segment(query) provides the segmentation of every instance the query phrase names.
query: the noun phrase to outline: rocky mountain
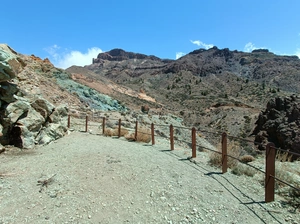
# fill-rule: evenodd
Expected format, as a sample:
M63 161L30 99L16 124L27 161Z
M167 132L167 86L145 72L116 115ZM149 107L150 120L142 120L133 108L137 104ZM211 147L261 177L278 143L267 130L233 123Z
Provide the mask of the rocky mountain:
M232 136L252 138L250 134L255 133L259 136L265 136L267 140L273 139L272 135L267 126L262 123L260 112L264 111L268 102L278 97L284 99L292 94L298 94L299 82L300 75L298 71L300 63L298 58L293 56L278 56L266 50L256 50L251 53L240 52L227 49L219 49L215 47L208 50L200 49L192 52L177 60L164 60L157 57L144 55L117 49L98 55L93 64L83 67L73 66L65 70L55 68L48 59L42 60L34 55L28 56L19 54L6 45L1 45L1 97L1 132L0 143L17 145L23 147L32 147L36 144L44 144L64 135L66 128L66 115L83 111L102 110L100 111L115 110L119 111L136 110L147 107L152 113L161 115L172 114L181 118L186 126L194 126L200 130L225 131ZM52 134L54 126L59 128L60 134ZM280 147L286 146L291 147L291 143L284 144ZM255 123L259 124L254 131ZM266 129L267 137L263 134Z
M200 49L192 52L177 60L163 60L156 57L137 54L118 49L99 54L97 58L93 60L93 64L81 68L77 67L72 67L66 70L81 77L79 81L88 85L98 86L102 78L123 86L129 91L124 91L119 95L117 90L113 93L116 98L130 107L140 107L146 104L153 110L163 113L172 113L183 118L187 126L192 126L215 129L227 132L235 136L244 137L251 135L260 111L264 110L268 101L277 97L282 97L299 92L300 70L300 61L297 56L278 56L264 49L255 50L251 53L221 49L214 47L208 50ZM136 97L138 94L128 96L127 92L144 93L153 100L149 101ZM94 80L89 84L85 80Z
M236 51L231 51L227 48L219 50L216 46L208 50L202 49L194 51L177 60L163 60L153 56L149 56L137 53L127 52L120 49L114 49L108 52L100 53L96 59L93 59L93 64L86 67L92 70L116 80L124 81L124 78L144 76L146 72L148 75L165 74L176 74L183 71L192 73L194 76L203 77L211 75L225 75L229 73L239 77L262 82L266 82L275 87L288 91L299 91L299 84L291 82L295 80L299 83L299 75L300 61L297 56L281 56L273 54L266 49L261 49L255 50L251 53ZM139 70L147 70L142 72Z
M161 59L153 55L149 56L143 54L130 52L127 52L121 49L114 49L112 50L104 53L100 53L96 59L93 59L93 64L103 62L104 60L115 61L120 61L132 59L147 59L155 61L161 61Z

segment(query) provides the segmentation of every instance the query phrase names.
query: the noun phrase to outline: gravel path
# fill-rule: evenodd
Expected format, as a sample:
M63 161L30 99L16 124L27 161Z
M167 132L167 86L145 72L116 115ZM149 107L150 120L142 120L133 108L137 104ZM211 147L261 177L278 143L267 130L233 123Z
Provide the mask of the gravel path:
M222 175L220 171L207 165L207 154L198 152L197 158L194 163L186 159L190 154L188 150L177 148L174 152L169 151L167 140L157 138L155 146L142 143L129 142L125 140L78 132L74 132L69 135L49 145L21 152L16 149L12 149L0 155L0 223L300 223L299 214L290 212L291 208L282 206L277 195L276 202L267 204L263 203L264 197L264 190L262 186L247 176L236 176L230 173Z

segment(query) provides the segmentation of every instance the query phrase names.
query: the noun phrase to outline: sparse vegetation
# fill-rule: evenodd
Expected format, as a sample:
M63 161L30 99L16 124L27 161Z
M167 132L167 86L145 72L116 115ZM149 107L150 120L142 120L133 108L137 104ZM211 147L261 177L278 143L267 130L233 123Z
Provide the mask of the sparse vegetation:
M118 136L118 132L119 132L118 128L113 129L107 128L106 130L105 128L104 135L105 136L111 137L114 136ZM128 134L128 130L124 128L121 128L120 133L120 135L121 137L126 135Z
M288 153L289 152L283 152L278 150L276 153L276 160L282 162L291 162L292 160L293 155Z
M129 133L124 136L127 140L134 140L138 142L142 142L149 143L151 140L151 130L149 129L147 129L143 127L141 128L139 128L137 133L137 137L135 140L135 133Z
M232 173L239 176L242 175L244 175L252 177L258 172L256 170L244 164L240 163L239 163L234 167L232 169Z
M228 155L233 156L231 157L239 158L239 157L241 153L241 148L239 143L238 142L230 141L227 146L227 151ZM210 164L218 167L222 165L222 156L221 154L217 153L211 153L209 160L209 162ZM238 160L234 159L235 158L228 157L228 159L227 163L229 168L233 168L234 167L238 164ZM221 145L219 145L218 148L220 153L221 153Z
M300 207L300 190L296 190L299 189L300 189L300 183L297 183L294 187L298 189L291 188L289 191L289 195L290 199L289 202L295 209L299 209Z
M104 136L106 136L110 137L115 136L114 130L112 129L106 128L104 132Z
M242 163L248 163L254 161L255 159L253 156L249 155L245 155L243 156L242 156L239 158Z

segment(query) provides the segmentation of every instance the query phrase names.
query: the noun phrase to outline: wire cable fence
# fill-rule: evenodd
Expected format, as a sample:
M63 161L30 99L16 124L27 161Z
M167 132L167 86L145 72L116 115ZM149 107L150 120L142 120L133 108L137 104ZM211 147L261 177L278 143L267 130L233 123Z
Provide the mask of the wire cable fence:
M121 119L108 118L99 115L94 117L86 115L84 115L73 117L72 126L85 125L85 132L88 132L88 127L97 127L101 134L107 136L123 136L129 140L150 143L155 146L155 137L158 136L168 139L170 142L170 151L174 150L175 140L179 142L184 143L192 149L192 154L191 158L196 158L197 149L206 150L218 155L216 158L222 169L222 174L226 173L230 164L230 159L243 164L265 175L265 202L269 202L274 201L275 189L275 180L288 186L296 191L300 192L300 189L294 186L290 183L281 179L275 175L275 168L276 152L281 152L290 154L295 156L300 157L300 154L283 149L278 148L272 143L265 145L244 138L228 135L224 132L204 130L193 128L169 125L149 123L145 122L138 122L138 119L134 122L127 120L125 124ZM249 144L261 144L266 148L265 158L266 162L264 171L240 158L240 154L235 154L233 148L234 147L239 148L237 147L245 148L249 147ZM219 142L219 146L215 147L209 147L206 143L196 144L198 131L198 142L200 136L204 133L210 134L210 138L216 137L217 138L216 142ZM185 139L179 139L176 135L176 133L180 133L181 130L191 131ZM158 130L155 130L155 126L160 127L169 132L168 135ZM71 128L71 115L68 116L68 128ZM230 144L237 144L233 146Z

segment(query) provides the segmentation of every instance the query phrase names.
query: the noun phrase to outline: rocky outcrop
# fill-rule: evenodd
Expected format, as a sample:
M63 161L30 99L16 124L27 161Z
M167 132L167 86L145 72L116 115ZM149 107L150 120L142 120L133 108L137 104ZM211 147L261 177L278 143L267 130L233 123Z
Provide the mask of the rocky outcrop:
M253 133L256 135L255 140L256 142L261 143L273 142L277 147L294 152L300 154L300 100L299 96L292 95L294 96L283 98L277 98L268 102L266 110L260 113L259 117L256 123L256 127ZM265 147L259 146L260 149L264 149Z
M4 44L0 44L0 78L1 82L3 82L11 79L15 77L16 75L16 73L20 72L22 68L24 65L24 63L21 58L17 57L16 52L13 50L8 46Z
M241 52L236 50L232 51L227 48L219 49L216 46L209 49L198 49L176 60L162 60L157 57L131 52L127 52L121 49L114 49L104 53L100 53L96 59L93 59L93 64L85 67L103 76L108 77L115 81L118 80L125 80L134 77L142 78L145 74L149 75L166 74L177 74L183 71L190 72L196 76L206 77L211 75L224 76L232 75L261 83L265 83L285 91L300 92L300 86L297 80L299 75L300 61L297 56L284 56L275 54L266 49L259 49L255 50L250 53L246 52Z
M37 144L46 144L65 135L67 128L67 120L68 110L66 106L60 106L56 107L41 96L34 94L30 95L21 90L17 83L21 80L26 80L26 75L20 75L25 69L27 65L22 58L22 56L18 54L8 46L1 44L0 47L0 133L0 142L3 146L8 144L23 148L31 148ZM49 70L52 65L49 61L44 61L41 73ZM34 56L31 56L30 60L36 61L41 59Z
M155 56L151 55L150 56L138 53L128 52L125 51L121 49L114 49L108 52L102 53L100 53L97 58L98 59L93 59L93 64L101 62L101 60L116 61L120 61L132 59L148 59L156 61L161 61L161 59Z

